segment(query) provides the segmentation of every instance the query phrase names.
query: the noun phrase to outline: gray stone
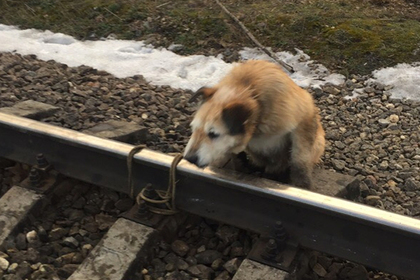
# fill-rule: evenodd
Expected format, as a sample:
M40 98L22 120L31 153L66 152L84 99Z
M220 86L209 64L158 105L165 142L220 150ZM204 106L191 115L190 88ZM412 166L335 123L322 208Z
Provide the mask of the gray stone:
M197 264L199 265L195 265L188 268L187 271L193 276L197 277L201 279L210 279L211 275L212 275L213 271L212 269L202 264Z
M57 270L58 277L59 276L63 278L67 278L74 273L74 272L78 267L80 265L76 264L65 264L65 265Z
M210 265L217 259L221 258L222 256L223 255L219 252L215 250L209 250L202 252L195 255L196 260L197 258L197 263L202 264Z
M385 160L383 161L379 164L380 169L384 170L388 169L389 165L388 161Z
M8 273L15 274L16 272L17 266L18 268L18 263L13 263L8 267L7 271Z
M83 229L84 229L89 232L92 233L96 233L98 230L98 224L95 222L89 222L83 225Z
M178 261L178 257L173 253L171 253L167 254L164 258L164 261L167 263L176 263Z
M195 257L191 256L187 256L185 259L185 260L188 264L193 265L197 264L197 261Z
M378 122L382 127L386 127L387 126L391 123L390 120L386 119L379 119Z
M228 272L226 271L224 271L218 275L214 280L230 280L231 278Z
M196 249L197 253L201 253L205 251L206 251L206 247L207 246L203 245L201 246Z
M0 108L0 112L3 113L15 115L17 116L29 118L38 120L44 118L54 115L60 108L47 104L31 100L27 100L22 102L17 103L12 107L6 107Z
M322 255L321 255L317 257L317 260L319 264L323 266L324 269L326 269L330 266L332 262L332 258L327 257Z
M323 277L327 274L327 272L323 266L321 264L317 263L313 266L312 270L313 268L313 270L318 276Z
M365 202L369 205L373 205L372 206L376 205L376 203L380 200L380 196L374 195L370 195L365 198Z
M412 178L408 178L410 179L406 179L404 186L404 190L409 191L415 191L420 190L420 183Z
M31 274L32 270L30 264L27 262L23 262L17 267L16 271L16 275L24 279L25 279Z
M190 280L190 279L189 275L182 271L182 272L177 271L173 271L165 275L165 280ZM144 275L144 280L152 280L152 278L147 278L147 275Z
M8 269L9 265L9 261L2 257L0 257L0 270L6 271Z
M38 229L38 236L40 240L40 241L44 242L48 242L49 240L48 234L47 233L45 229L41 226L39 226Z
M217 229L216 234L216 236L220 238L225 244L229 244L237 240L239 233L239 229L234 227L225 225Z
M346 165L345 161L342 160L332 159L331 162L334 168L341 171L342 170L346 167Z
M26 238L25 234L21 233L19 233L16 238L16 248L20 250L25 250L27 246L26 239Z
M241 260L237 258L235 258L226 262L223 267L230 273L233 274L237 271L241 263Z
M49 264L41 264L39 268L39 271L45 273L49 274L53 273L55 269L53 265Z
M94 247L90 244L86 244L82 246L82 257L85 258L86 258L89 253L90 253L93 248Z
M346 146L343 142L339 141L335 141L334 143L337 148L341 149L341 150L345 148Z
M73 252L65 254L64 254L56 260L60 265L60 266L62 265L71 263L73 258L75 255L75 253Z
M26 239L29 244L31 244L37 242L39 240L37 232L34 230L30 231L26 234Z
M83 263L81 262L85 259L84 258L81 253L75 253L71 261L74 264L78 264Z
M110 120L99 124L82 132L99 137L111 139L126 142L145 142L148 134L148 129L137 124L132 122Z
M85 215L85 213L81 210L73 209L72 208L69 212L68 216L70 221L80 221Z
M178 265L176 265L179 270L187 270L189 266L187 262L182 259L178 259L177 264Z
M230 257L234 258L235 257L241 257L245 256L245 255L243 247L232 247L230 251Z
M341 263L335 262L331 264L328 269L329 272L333 272L334 274L338 274L343 269L344 265L343 263Z
M68 237L64 239L63 242L64 245L72 248L77 248L79 246L79 242L73 237Z
M14 274L10 274L8 275L4 275L2 279L3 280L23 280L22 278Z
M171 248L177 255L181 256L181 257L186 255L190 249L188 245L188 244L181 240L176 240L171 244Z
M170 272L175 270L176 268L176 267L174 263L169 263L165 265L165 270Z
M53 241L58 240L65 236L69 231L69 229L58 227L53 229L52 229L49 234L49 239Z
M219 259L214 260L212 264L211 263L211 268L216 271L220 269L222 266L224 262L223 259L219 258Z

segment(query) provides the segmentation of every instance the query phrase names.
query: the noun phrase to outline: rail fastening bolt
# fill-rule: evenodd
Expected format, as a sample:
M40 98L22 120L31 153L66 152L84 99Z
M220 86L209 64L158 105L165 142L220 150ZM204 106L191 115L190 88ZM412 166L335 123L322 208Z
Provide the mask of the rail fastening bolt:
M274 239L269 239L264 249L264 251L261 256L263 259L268 260L274 260L277 255L278 248L277 243Z
M39 168L46 168L49 164L44 155L44 154L41 153L36 156L36 158L37 164Z
M39 172L36 168L32 168L30 171L29 175L29 179L32 186L34 187L38 187L40 186L41 178Z
M146 197L152 199L157 199L158 197L158 196L155 190L153 189L152 184L148 184L145 186L144 195Z
M274 229L274 233L275 239L278 245L278 249L281 250L282 250L285 248L287 239L288 237L287 232L281 221L277 221L275 224Z
M137 214L137 215L142 218L148 219L150 218L152 214L149 210L147 206L146 201L140 199Z

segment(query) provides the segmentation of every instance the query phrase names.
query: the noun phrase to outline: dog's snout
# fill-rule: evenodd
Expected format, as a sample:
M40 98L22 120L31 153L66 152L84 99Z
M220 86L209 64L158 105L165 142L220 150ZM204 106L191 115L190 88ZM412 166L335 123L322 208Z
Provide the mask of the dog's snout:
M193 164L197 165L198 160L198 156L196 155L189 155L185 157L186 160Z

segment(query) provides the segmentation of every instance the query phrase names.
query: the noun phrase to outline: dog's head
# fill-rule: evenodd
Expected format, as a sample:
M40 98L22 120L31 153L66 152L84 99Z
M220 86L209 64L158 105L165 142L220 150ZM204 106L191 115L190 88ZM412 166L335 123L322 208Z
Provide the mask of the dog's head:
M184 158L190 162L200 167L204 167L208 165L219 165L225 162L229 158L232 153L236 154L244 150L252 136L254 129L255 110L257 105L255 100L251 98L241 98L235 95L236 93L234 89L204 88L198 90L190 100L203 95L203 102L194 117L191 123L192 135L186 147L184 154Z

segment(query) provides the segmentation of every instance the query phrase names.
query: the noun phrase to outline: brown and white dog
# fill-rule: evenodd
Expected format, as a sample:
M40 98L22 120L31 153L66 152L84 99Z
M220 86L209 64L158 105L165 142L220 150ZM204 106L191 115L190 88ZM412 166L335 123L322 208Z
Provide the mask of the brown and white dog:
M204 87L198 90L191 99L203 95L203 102L196 113L191 124L193 132L184 153L184 158L200 167L204 167L208 165L219 165L227 161L232 155L245 151L253 164L264 169L265 173L274 175L289 171L290 184L304 188L310 188L313 167L320 159L324 151L325 139L325 134L320 122L319 110L315 106L312 96L293 82L277 65L266 61L252 60L237 65L215 86L210 88Z

